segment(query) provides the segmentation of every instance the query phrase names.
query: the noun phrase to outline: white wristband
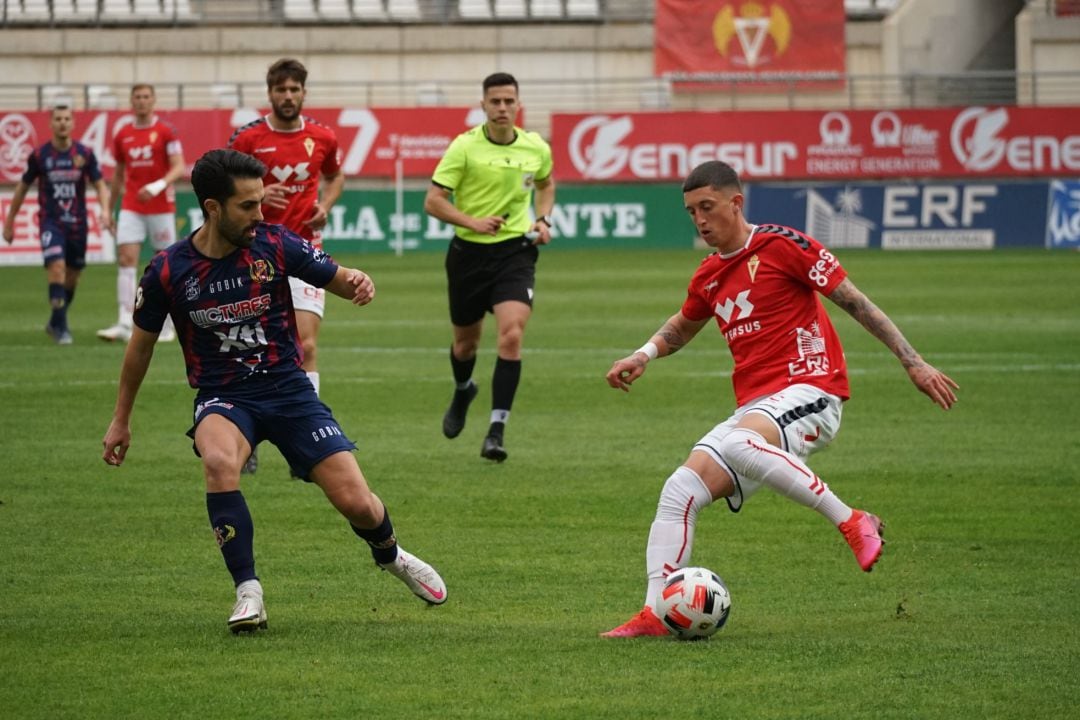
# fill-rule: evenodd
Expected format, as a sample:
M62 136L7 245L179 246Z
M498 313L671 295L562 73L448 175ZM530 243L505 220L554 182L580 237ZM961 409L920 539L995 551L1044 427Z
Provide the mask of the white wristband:
M167 185L166 181L163 179L159 179L145 185L144 188L153 198L157 196L166 189Z
M643 353L651 360L658 358L658 346L651 341L649 341L635 352Z

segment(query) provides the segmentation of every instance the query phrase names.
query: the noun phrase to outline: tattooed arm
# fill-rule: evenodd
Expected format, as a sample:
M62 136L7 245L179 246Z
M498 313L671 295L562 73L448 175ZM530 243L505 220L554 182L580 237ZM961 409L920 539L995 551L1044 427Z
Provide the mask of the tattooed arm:
M650 339L649 343L655 346L656 352L655 357L661 357L673 354L693 339L700 330L708 323L709 319L699 321L689 320L680 311L667 320L664 324ZM643 374L650 357L644 350L639 350L626 357L615 362L606 375L606 380L611 387L628 392L632 383Z
M827 297L849 314L882 343L898 358L915 386L943 409L949 409L957 400L954 390L959 387L951 378L924 361L890 318L850 281L847 277Z

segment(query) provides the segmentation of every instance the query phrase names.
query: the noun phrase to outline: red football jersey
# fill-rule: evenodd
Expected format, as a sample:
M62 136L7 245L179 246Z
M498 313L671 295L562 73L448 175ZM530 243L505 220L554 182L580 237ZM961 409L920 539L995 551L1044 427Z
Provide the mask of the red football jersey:
M170 169L169 156L182 153L181 143L174 127L170 124L154 116L148 126L137 126L134 122L123 126L115 135L113 141L113 156L125 165L125 181L121 208L142 214L156 214L171 213L175 211L175 190L171 184L162 192L145 203L139 201L137 195L139 190L147 184L161 179Z
M839 338L817 294L829 294L847 275L833 254L817 241L793 229L775 225L755 226L746 247L725 257L716 252L704 260L692 278L681 314L692 320L703 320L714 316L734 358L733 385L738 406L798 383L810 384L845 400L850 396L844 355Z
M265 184L286 183L290 202L284 210L263 206L264 222L282 225L320 246L321 236L303 223L312 217L318 199L320 176L337 175L341 166L341 155L336 136L333 130L306 116L301 116L301 127L294 130L278 131L271 127L268 117L261 118L238 129L230 139L229 147L254 156L267 166L268 172L264 179Z

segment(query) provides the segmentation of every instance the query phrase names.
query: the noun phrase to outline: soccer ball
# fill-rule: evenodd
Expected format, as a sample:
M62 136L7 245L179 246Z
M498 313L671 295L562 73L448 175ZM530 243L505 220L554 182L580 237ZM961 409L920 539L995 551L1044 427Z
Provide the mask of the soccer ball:
M687 567L672 573L666 580L657 604L656 613L669 632L682 641L708 638L719 630L727 621L731 605L731 599L728 589L720 577L708 569L699 567Z

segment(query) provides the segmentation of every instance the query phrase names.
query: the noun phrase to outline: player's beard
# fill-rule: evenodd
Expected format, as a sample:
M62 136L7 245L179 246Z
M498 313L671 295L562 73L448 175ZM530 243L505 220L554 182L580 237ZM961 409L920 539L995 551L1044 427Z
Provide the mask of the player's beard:
M226 217L222 217L219 221L216 229L218 236L224 239L229 243L240 249L249 248L252 244L254 238L250 235L250 230L258 225L256 224L238 224L233 222Z
M294 102L290 107L286 107L284 103L272 104L272 111L275 117L282 122L288 123L297 119L301 115L302 106L302 102Z

